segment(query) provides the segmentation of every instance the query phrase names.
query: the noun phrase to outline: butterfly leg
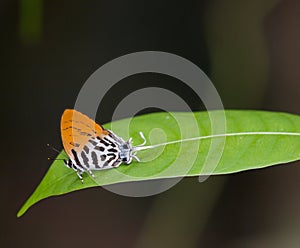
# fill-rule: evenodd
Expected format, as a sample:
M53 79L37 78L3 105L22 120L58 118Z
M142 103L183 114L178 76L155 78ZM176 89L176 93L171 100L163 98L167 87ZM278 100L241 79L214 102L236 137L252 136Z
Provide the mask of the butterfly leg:
M139 158L135 155L132 155L132 156L137 162L141 162Z
M83 172L84 171L77 170L76 171L78 176L82 183L83 185L84 181L82 176Z
M88 170L88 172L94 179L95 177L95 176L91 170Z
M139 132L139 134L143 141L144 142L134 147L141 147L145 145L147 141L146 140L145 136L144 136L143 132ZM131 143L132 141L132 137L130 137L130 140L129 138L128 143Z
M71 160L69 159L67 160L65 159L63 160L66 167L67 166L68 168L72 168L73 166L73 164Z
M140 137L143 139L143 143L140 144L135 147L140 147L145 145L147 141L146 140L145 136L144 136L143 132L139 132Z

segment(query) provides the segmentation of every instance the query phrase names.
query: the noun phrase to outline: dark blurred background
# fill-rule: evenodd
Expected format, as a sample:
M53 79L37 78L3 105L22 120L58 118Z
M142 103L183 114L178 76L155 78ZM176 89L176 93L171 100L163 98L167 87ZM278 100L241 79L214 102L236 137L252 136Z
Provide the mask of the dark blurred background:
M185 179L168 191L156 196L141 198L128 198L111 193L101 188L85 190L45 200L34 206L20 219L15 218L17 211L32 192L51 164L46 159L54 153L45 146L48 142L61 150L59 124L62 111L73 106L78 93L85 80L99 67L112 59L128 53L147 50L156 50L174 53L190 60L202 68L215 84L226 108L282 111L299 114L300 66L300 0L247 0L149 1L98 1L44 0L0 0L1 52L1 144L2 176L0 181L2 197L1 212L1 247L129 247L142 248L155 247L299 247L300 239L300 166L299 162L226 176L211 177L201 185L196 178ZM152 83L168 88L176 88L176 80L163 76L145 74L131 77L118 85L103 101L104 111L99 114L100 123L109 122L112 112L121 97L136 89ZM188 100L193 110L201 110L198 99L191 98L188 91L180 90L180 96Z

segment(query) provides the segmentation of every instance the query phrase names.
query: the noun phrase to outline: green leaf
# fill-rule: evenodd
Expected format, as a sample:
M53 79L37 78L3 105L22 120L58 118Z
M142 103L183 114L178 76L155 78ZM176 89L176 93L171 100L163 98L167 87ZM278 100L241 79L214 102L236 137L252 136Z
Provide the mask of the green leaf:
M81 189L124 182L175 177L193 176L207 174L225 174L290 162L300 159L300 117L292 114L258 111L250 111L226 110L226 131L227 135L225 143L219 142L211 149L213 139L222 141L222 137L206 138L201 140L180 142L141 151L137 154L141 162L133 162L129 165L122 165L118 168L93 172L97 178L93 179L85 173L83 185L74 171L64 166L63 161L55 160L37 188L17 214L18 218L25 213L29 207L41 200L48 197L67 193ZM132 135L135 146L143 141L138 135L141 130L144 134L148 143L155 144L201 136L211 135L211 126L210 117L220 115L225 112L217 111L188 113L157 113L138 116L131 119L126 119L103 125L125 139ZM66 158L66 154L62 152L57 158ZM213 158L218 158L217 163L213 165ZM258 134L257 132L272 132ZM204 164L209 170L204 170ZM195 129L195 122L199 126Z

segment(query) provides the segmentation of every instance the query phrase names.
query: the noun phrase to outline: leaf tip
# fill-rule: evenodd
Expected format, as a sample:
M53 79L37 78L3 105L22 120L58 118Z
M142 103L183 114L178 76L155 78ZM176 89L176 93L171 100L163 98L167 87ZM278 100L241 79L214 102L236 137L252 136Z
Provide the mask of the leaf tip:
M19 217L23 216L23 214L27 211L22 207L17 213L17 218L21 218Z

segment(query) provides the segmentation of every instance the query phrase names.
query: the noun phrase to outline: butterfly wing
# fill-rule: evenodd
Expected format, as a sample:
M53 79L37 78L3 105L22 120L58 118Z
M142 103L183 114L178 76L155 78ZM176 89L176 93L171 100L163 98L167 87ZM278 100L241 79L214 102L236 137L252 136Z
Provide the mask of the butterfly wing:
M69 157L73 157L72 149L76 151L81 151L86 143L92 138L100 137L101 138L108 134L108 131L104 129L99 125L91 119L85 115L73 109L66 109L63 114L61 120L61 135L63 146L65 150Z
M108 130L104 129L94 121L85 115L75 110L68 109L64 111L61 120L61 130L62 142L65 150L72 162L74 168L83 171L105 169L116 167L120 165L119 158L119 140L116 140L113 134Z

